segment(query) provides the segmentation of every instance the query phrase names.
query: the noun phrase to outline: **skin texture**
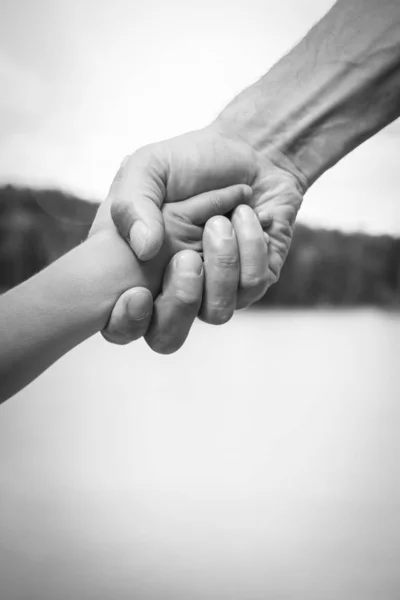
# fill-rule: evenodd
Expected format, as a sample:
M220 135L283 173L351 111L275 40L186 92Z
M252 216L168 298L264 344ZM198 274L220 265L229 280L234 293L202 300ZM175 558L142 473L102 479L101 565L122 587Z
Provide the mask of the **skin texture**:
M239 136L264 156L280 157L304 177L307 186L311 185L325 172L355 148L400 116L400 3L396 0L338 0L332 8L289 53L280 60L257 82L240 93L220 114L217 121L222 130L235 137Z
M268 247L268 238L264 235L257 218L249 207L243 205L233 211L231 219L235 236L225 238L220 236L218 224L219 219L212 219L206 224L203 236L203 249L205 284L201 289L197 289L199 304L204 298L200 313L200 319L204 313L207 323L221 324L230 319L235 308L231 295L236 294L238 283L243 290L255 287L263 291L267 275L267 261L265 257ZM150 346L156 351L154 340L158 337L170 340L170 352L174 351L181 347L181 340L187 337L188 321L181 316L186 312L185 299L190 303L193 295L193 273L188 269L182 270L178 261L173 260L164 278L163 292L155 300L156 312L153 319L153 300L150 292L142 288L134 288L122 294L113 311L107 326L102 333L107 340L119 344L125 344L144 336L151 322L151 330L146 338ZM136 306L136 295L141 299ZM248 302L244 296L244 306Z
M132 287L148 288L157 299L154 306L152 323L147 333L148 343L159 352L170 353L183 343L200 307L204 276L202 257L204 224L211 220L220 229L227 230L232 241L235 236L231 222L221 215L231 212L251 198L251 188L245 185L236 185L219 190L213 190L163 208L165 231L162 251L153 259L144 263L138 260L116 230L109 211L111 196L101 207L89 239L35 276L0 297L0 335L2 342L0 349L0 401L5 400L24 387L70 349L103 328L118 297ZM178 293L174 296L180 304L183 325L178 336L171 336L171 321L174 317L174 305L164 301L171 285L169 279L172 272L184 274L192 280L184 294ZM147 304L146 291L143 298L136 296L137 305L143 309Z
M220 324L227 322L232 316L237 304L244 306L248 292L261 296L266 288L267 282L267 241L260 227L254 224L255 219L254 214L249 217L249 213L233 211L230 215L235 235L225 237L220 235L219 219L212 219L207 223L203 240L205 262L203 266L206 280L206 288L196 288L198 294L197 303L201 305L200 316L209 323ZM173 352L181 346L181 340L187 337L189 320L182 318L186 308L182 303L182 298L192 298L193 292L191 288L193 277L189 270L182 272L174 261L168 271L162 296L156 300L157 311L153 313L151 297L147 295L146 302L147 316L142 321L130 309L131 297L138 293L143 297L143 289L126 291L117 302L103 335L109 341L120 344L125 344L144 335L151 322L151 329L145 339L154 350L159 351L157 339L170 340L169 350L163 342L162 352ZM143 175L146 165L139 151L139 159L133 164L127 160L123 162L111 187L108 198L97 214L91 231L91 235L105 224L109 226L109 212L112 207L115 216L118 212L116 199L124 196ZM243 178L249 168L253 170L252 157L242 153L241 143L238 150L238 158L229 174L225 163L223 176L210 182L212 188L233 179L234 183ZM151 153L146 155L150 170L155 161ZM125 226L125 238L129 242L129 221ZM238 299L235 295L241 280L245 287L239 289ZM192 196L196 193L196 186L192 186L189 191ZM167 212L173 207L173 203L166 203ZM165 309L166 318L159 317ZM207 301L202 303L203 291ZM226 282L224 286L218 285L222 281ZM251 235L246 234L250 226Z
M355 148L400 115L400 2L396 0L339 0L319 23L263 77L236 97L208 128L140 149L127 159L127 169L124 184L112 207L114 221L122 236L129 238L133 251L144 260L157 254L162 244L163 222L160 205L214 188L240 182L252 185L253 195L251 203L269 240L269 263L266 276L254 250L252 267L240 265L239 287L215 285L217 278L210 270L200 316L209 322L216 322L212 311L224 289L225 296L218 311L222 323L225 305L241 307L252 303L278 278L290 247L294 223L305 192L321 175ZM207 237L204 242L205 255L209 262L215 249ZM225 269L228 262L238 277L234 258L225 257ZM117 322L113 315L110 325Z
M225 322L223 315L225 304L242 308L258 300L278 278L292 239L294 221L301 204L307 181L293 164L277 153L266 155L238 136L232 136L221 121L205 129L189 133L179 137L143 148L126 160L120 184L114 198L111 209L113 219L119 231L143 260L156 255L162 242L163 228L162 214L157 207L168 205L197 193L202 189L212 189L229 183L246 183L252 187L253 193L250 204L258 218L261 228L252 223L252 234L244 233L237 236L246 248L240 255L240 275L238 279L234 257L227 246L222 266L211 267L208 278L209 290L205 292L200 317L209 322ZM227 268L227 262L234 273L239 285L210 289L214 282L224 280L223 270ZM206 235L203 243L207 265L212 265L212 257L218 245L217 239ZM269 263L262 261L260 236L269 243ZM146 223L146 235L138 235ZM215 319L215 309L222 317ZM236 216L235 225L243 222ZM262 229L267 235L261 236Z
M221 323L228 321L232 317L237 302L232 303L231 289L237 289L241 271L237 265L253 265L254 256L262 265L264 277L267 277L268 247L264 235L251 209L245 204L245 211L237 209L238 198L232 195L232 190L242 193L242 202L251 203L251 188L243 183L220 190L212 190L186 200L163 205L162 213L166 231L172 232L172 239L181 239L181 243L173 248L174 252L187 248L196 252L205 260L202 264L206 285L194 285L198 273L190 271L189 265L184 271L179 261L172 261L165 274L162 294L155 300L153 312L147 316L143 328L150 322L149 328L144 338L152 349L163 354L174 352L179 349L186 338L197 314L204 310L203 290L207 290L207 316L208 322ZM110 209L121 192L121 185L124 181L123 174L127 166L125 161L113 184L106 202L100 207L91 231L91 235L104 228L117 232L110 213ZM143 264L159 264L163 273L171 254L170 242L164 238L163 247L154 259ZM204 202L203 212L198 213L197 222L206 222L205 228L197 226L189 213L182 214L183 205L188 211L192 205L197 211ZM131 339L128 332L117 324L117 342L125 343ZM216 286L224 280L224 286L214 302ZM119 301L129 302L131 291L127 291ZM121 309L121 322L127 324L126 310ZM225 217L217 216L218 213L229 213L234 224ZM250 236L245 232L250 228L252 232ZM159 291L152 288L153 295ZM106 337L109 328L104 331ZM209 202L213 205L212 211Z

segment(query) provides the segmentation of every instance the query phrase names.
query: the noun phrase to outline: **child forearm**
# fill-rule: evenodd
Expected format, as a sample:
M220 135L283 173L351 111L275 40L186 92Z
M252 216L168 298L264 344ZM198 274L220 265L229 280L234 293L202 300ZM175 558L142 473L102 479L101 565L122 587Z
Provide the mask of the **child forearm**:
M0 297L0 403L24 387L70 349L105 327L116 301L124 291L136 287L146 287L155 297L160 290L165 270L172 256L183 250L200 251L204 224L214 215L229 213L240 204L247 201L251 193L251 187L244 185L235 185L224 189L207 192L178 203L166 205L163 210L166 228L164 245L157 257L145 263L140 263L123 238L119 236L107 212L108 206L104 204L103 216L97 217L103 228L98 230L84 243L67 254L40 273L6 294Z
M124 240L115 234L98 233L35 276L0 297L0 403L24 387L68 351L104 327L119 295L129 288L150 283L144 277L143 270Z

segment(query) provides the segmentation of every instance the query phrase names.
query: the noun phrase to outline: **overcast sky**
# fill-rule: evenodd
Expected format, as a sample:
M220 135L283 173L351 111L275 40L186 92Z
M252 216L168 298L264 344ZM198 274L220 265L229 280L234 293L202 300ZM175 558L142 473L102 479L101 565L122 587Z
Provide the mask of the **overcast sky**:
M103 199L122 157L145 143L167 138L208 124L235 94L258 78L312 26L334 3L330 0L207 0L192 2L188 0L92 0L1 0L0 42L0 182L15 182L33 185L53 185L96 199ZM400 128L397 122L366 143L322 178L307 195L301 213L302 220L317 225L400 234Z

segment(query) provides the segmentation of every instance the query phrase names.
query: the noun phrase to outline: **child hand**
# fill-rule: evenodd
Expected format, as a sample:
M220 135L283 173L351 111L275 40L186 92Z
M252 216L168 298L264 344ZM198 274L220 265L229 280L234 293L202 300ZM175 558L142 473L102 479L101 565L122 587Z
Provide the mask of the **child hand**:
M223 189L210 191L179 202L163 205L163 214L165 226L164 241L162 248L157 257L145 263L141 263L148 286L155 296L161 288L162 276L170 259L177 253L183 250L193 250L203 257L203 233L205 224L211 219L216 218L214 225L219 227L219 234L225 245L228 257L232 244L232 253L235 257L236 240L235 234L230 221L222 216L231 212L239 205L249 203L251 196L251 188L244 184L238 184Z

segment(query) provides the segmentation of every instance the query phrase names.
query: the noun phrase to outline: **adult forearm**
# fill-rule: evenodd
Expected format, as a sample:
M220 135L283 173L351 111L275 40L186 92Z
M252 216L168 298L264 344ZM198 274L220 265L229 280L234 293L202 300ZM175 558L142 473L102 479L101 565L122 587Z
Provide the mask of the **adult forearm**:
M325 17L311 29L304 39L274 66L264 77L233 100L217 119L217 123L234 131L250 142L253 147L272 156L281 156L305 177L306 185L311 185L319 176L352 150L400 115L400 0L339 0Z

